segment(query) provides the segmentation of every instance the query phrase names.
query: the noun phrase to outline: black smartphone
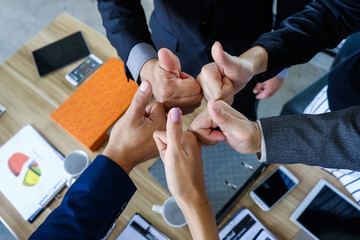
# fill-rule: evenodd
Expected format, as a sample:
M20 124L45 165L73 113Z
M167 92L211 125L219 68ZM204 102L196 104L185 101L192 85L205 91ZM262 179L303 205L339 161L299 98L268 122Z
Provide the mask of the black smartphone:
M250 196L261 209L265 211L268 211L288 193L299 183L299 180L287 169L283 166L279 166L279 167L250 192Z
M87 56L90 54L90 50L81 32L77 32L57 41L41 48L32 52L38 72L41 77L58 69Z

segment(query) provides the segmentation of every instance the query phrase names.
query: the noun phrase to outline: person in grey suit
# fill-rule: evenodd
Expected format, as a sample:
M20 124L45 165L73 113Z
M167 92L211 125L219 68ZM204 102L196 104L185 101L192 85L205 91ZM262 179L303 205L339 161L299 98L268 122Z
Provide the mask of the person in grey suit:
M217 71L215 65L208 64L196 79L201 83L204 95L209 100L207 110L196 118L190 128L206 144L215 144L220 141L224 140L237 151L244 154L258 153L260 160L272 163L302 163L333 168L343 168L355 170L360 170L359 138L360 126L359 116L360 106L353 107L340 111L316 116L304 115L283 116L264 119L256 122L252 122L223 102L219 101L214 102L220 95L224 95L224 88L215 86L225 84L224 80L233 84L233 93L243 88L255 74L260 81L270 77L285 67L307 61L322 49L335 47L345 37L360 30L360 2L349 0L330 1L322 0L317 0L311 2L303 11L285 20L276 31L264 34L254 43L252 48L238 57L229 55L220 48L217 48L217 56L226 67ZM340 77L336 79L337 87L332 89L332 95L342 89L347 103L343 108L360 105L359 93L360 89L359 85L360 73L359 69L360 50L348 58L344 67L349 69L338 69ZM215 130L218 126L222 130Z
M210 100L205 111L202 112L191 124L190 129L204 144L212 145L224 140L230 146L238 152L244 154L250 154L257 153L259 160L263 162L287 164L298 163L334 168L340 168L356 170L360 170L360 150L359 146L360 132L360 105L328 113L317 115L304 114L279 116L261 119L255 122L250 120L223 101L214 101ZM216 130L217 126L222 130Z

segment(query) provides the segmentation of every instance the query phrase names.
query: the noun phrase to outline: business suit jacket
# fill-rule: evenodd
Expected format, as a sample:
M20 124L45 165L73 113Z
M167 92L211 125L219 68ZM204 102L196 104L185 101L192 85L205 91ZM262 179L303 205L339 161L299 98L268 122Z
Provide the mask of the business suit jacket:
M123 211L136 189L135 185L123 169L114 162L104 156L100 155L96 158L67 192L60 206L53 211L32 235L29 239L50 239L54 240L75 239L100 239L105 236L112 225Z
M215 41L219 41L225 50L232 55L238 56L249 48L252 43L263 33L272 30L273 15L272 10L273 0L154 0L154 11L150 19L151 35L148 29L144 12L139 0L98 0L98 8L101 14L108 38L126 64L131 49L138 43L143 42L153 45L156 49L167 48L177 55L180 61L182 70L196 78L205 64L213 61L211 54L211 47ZM232 106L249 118L255 120L257 101L252 91L256 84L253 79L243 90L236 95ZM295 0L298 4L288 12L300 10L311 0ZM282 19L287 15L286 3L279 10ZM126 65L124 65L128 79L132 77ZM292 0L281 0L287 2L292 6Z
M309 115L305 114L295 115L285 115L276 117L260 119L265 142L267 163L278 163L285 164L300 163L325 167L356 170L360 171L360 106L355 106L343 110L317 115Z
M288 66L308 61L317 53L326 48L334 48L343 39L349 35L360 30L360 0L346 0L332 1L322 0L318 0L312 2L301 12L290 17L282 23L277 31L263 35L252 45L258 45L262 46L267 50L269 58L268 71L259 76L260 81L263 81L274 75L278 70ZM328 91L329 107L333 111L360 104L360 50L346 59L334 68L329 75L328 82Z
M211 47L215 41L220 41L227 52L233 55L239 55L247 49L262 33L270 31L272 27L272 0L190 0L154 0L154 11L149 22L153 34L150 35L140 0L98 0L98 5L109 40L117 50L120 57L126 62L130 51L137 43L144 42L151 44L158 49L164 47L169 49L179 57L184 72L196 77L200 71L202 66L211 61Z
M288 18L280 24L279 30L273 32L263 34L252 46L258 45L264 47L268 53L268 71L258 76L265 80L273 76L280 70L289 66L309 61L316 53L326 48L334 48L345 38L351 34L360 31L360 0L339 0L335 1L321 0L315 0L306 6L304 10Z
M281 116L277 118L261 119L266 147L267 159L269 163L302 163L312 165L320 165L326 167L360 170L360 150L359 146L360 118L360 106L355 106L347 109L318 116L304 115ZM360 0L346 0L330 1L326 0L317 0L310 3L303 11L285 20L277 31L262 35L253 45L261 45L268 51L268 71L258 76L261 82L272 76L279 70L288 66L309 61L316 53L325 48L332 48L349 35L360 30ZM329 76L329 83L328 95L330 107L332 111L360 104L360 52L356 52L337 66Z

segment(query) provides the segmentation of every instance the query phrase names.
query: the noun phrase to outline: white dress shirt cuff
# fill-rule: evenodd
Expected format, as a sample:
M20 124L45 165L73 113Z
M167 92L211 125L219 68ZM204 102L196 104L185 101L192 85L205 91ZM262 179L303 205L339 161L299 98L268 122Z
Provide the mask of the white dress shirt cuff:
M260 120L257 120L258 125L259 125L261 136L261 158L257 160L259 160L259 162L265 162L267 161L266 150L265 142L263 133L262 128L262 126Z
M286 68L284 69L275 76L275 77L280 78L285 78L288 74L289 68Z
M139 81L139 77L140 71L144 64L149 60L155 58L157 58L157 53L153 46L147 43L143 42L136 44L131 50L127 61L126 64L134 79L139 86L142 83Z

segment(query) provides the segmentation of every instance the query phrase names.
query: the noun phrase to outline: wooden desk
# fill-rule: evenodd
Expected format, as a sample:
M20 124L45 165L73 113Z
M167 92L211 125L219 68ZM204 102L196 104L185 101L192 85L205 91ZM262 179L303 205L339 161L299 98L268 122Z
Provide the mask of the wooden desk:
M38 76L32 57L32 51L77 31L82 31L93 53L105 61L111 57L117 57L117 53L104 36L66 14L62 14L33 38L0 66L0 103L6 107L7 111L0 119L0 146L4 143L27 123L31 124L64 155L76 149L81 149L87 152L91 159L102 152L105 144L96 152L92 153L65 131L50 118L50 114L62 104L76 89L65 80L64 76L76 66L78 62L57 71L43 78ZM292 239L299 230L297 226L289 220L289 216L320 178L324 178L331 182L349 196L344 187L333 177L318 168L300 165L287 166L299 178L300 183L289 195L270 211L266 213L259 209L250 198L248 192L268 174L275 169L277 165L272 165L254 182L242 196L223 221L220 226L241 206L247 207L280 239ZM160 215L151 211L151 205L156 204L162 204L170 194L146 172L156 159L153 159L136 167L130 174L138 189L131 201L117 222L117 226L108 239L115 239L134 214L138 212L172 239L191 239L188 227L177 229L168 226ZM31 224L24 220L12 205L0 193L0 215L17 235L21 239L27 239L36 228L41 224L51 211L59 205L67 188L61 192L61 198L53 201L35 221ZM186 127L205 105L203 104L201 108L190 115L184 117L184 126Z

